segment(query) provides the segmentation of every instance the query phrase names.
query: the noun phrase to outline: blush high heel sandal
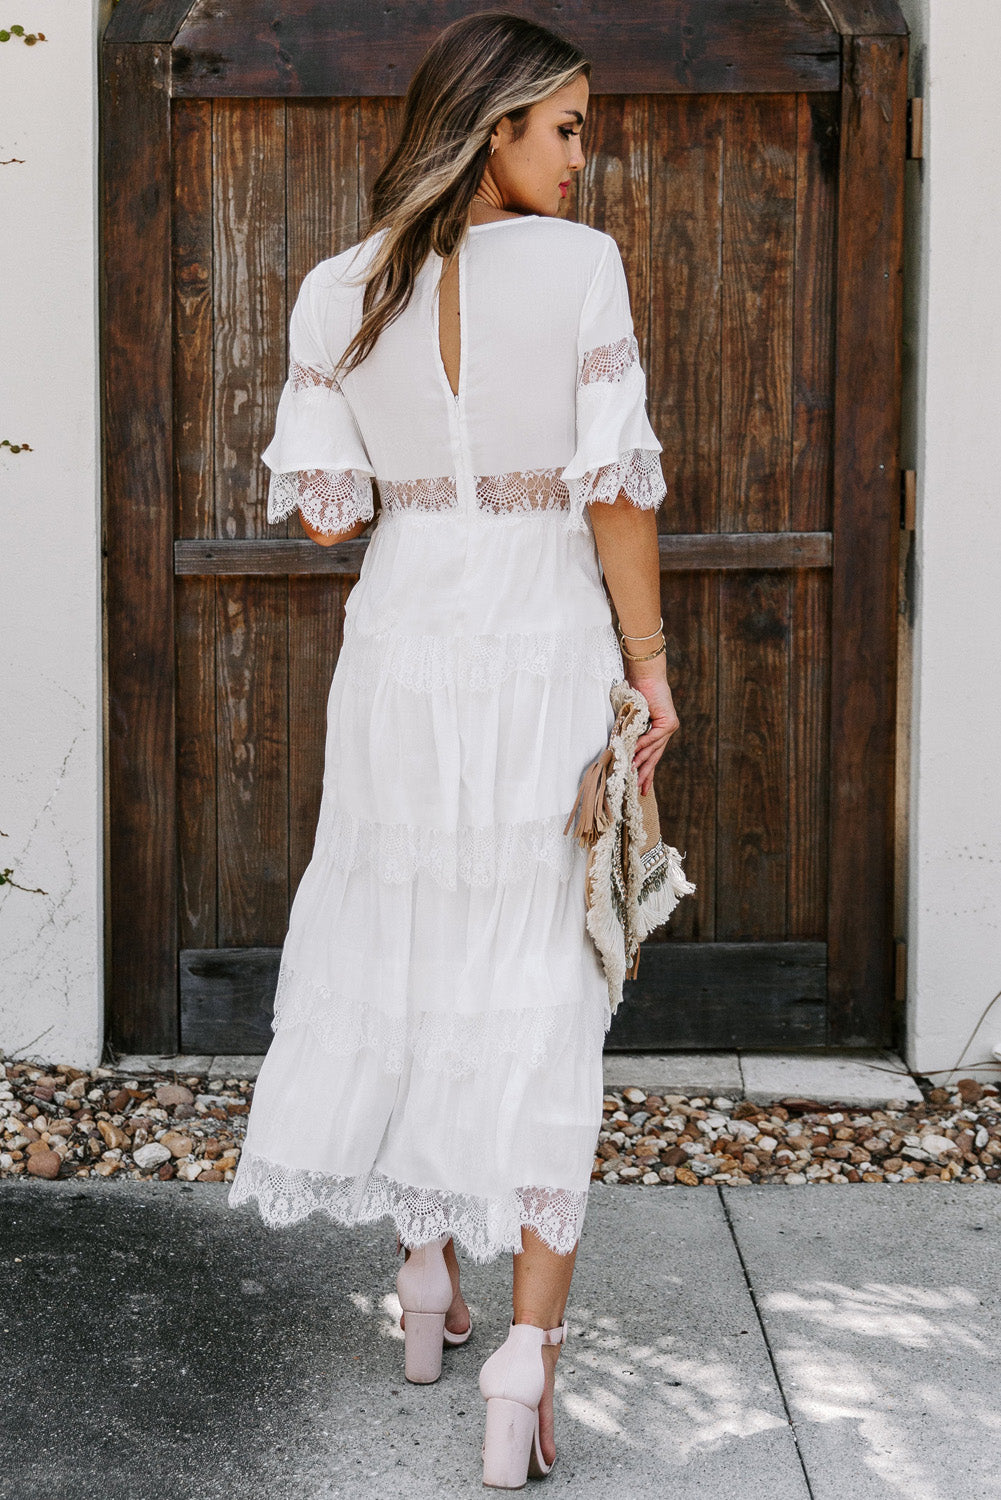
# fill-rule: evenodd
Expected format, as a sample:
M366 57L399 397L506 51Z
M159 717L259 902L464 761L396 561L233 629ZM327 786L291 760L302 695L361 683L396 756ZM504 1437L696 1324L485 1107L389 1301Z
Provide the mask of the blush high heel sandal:
M559 1327L547 1330L528 1323L511 1324L506 1341L486 1361L480 1371L479 1386L486 1403L486 1428L483 1450L483 1485L504 1488L522 1488L528 1477L544 1477L553 1468L543 1460L540 1441L539 1407L545 1387L545 1367L541 1351L543 1345L566 1343L567 1325L565 1319Z
M454 1346L464 1344L471 1333L471 1326L462 1334L455 1335L445 1328L445 1317L454 1295L450 1276L443 1252L450 1236L447 1234L413 1249L397 1273L397 1292L404 1315L405 1363L405 1378L412 1383L432 1383L440 1377L444 1342ZM397 1237L397 1254L403 1248Z

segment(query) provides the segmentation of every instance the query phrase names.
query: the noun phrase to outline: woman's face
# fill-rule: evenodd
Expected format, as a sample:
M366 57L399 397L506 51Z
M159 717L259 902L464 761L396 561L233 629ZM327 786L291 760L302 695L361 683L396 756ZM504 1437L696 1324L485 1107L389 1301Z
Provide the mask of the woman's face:
M491 143L496 149L488 159L483 182L478 191L498 206L515 212L557 216L567 196L572 175L582 168L585 160L580 143L580 131L588 107L589 87L586 76L582 74L551 95L529 108L523 134L515 141L510 120L505 116L492 134Z

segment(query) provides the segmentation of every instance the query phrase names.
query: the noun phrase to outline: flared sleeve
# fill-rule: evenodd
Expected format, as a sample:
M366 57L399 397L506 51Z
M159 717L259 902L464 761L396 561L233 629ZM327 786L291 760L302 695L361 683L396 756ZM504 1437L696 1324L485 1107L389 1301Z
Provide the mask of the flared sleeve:
M316 300L323 292L311 272L304 280L289 321L289 374L281 394L273 438L261 457L271 471L267 512L268 523L276 523L298 510L314 530L327 534L345 531L359 521L373 519L372 465L348 400L333 373L336 361L331 355L329 333Z
M646 405L646 378L640 360L632 319L627 281L618 246L611 236L606 236L608 243L584 298L578 330L576 402L576 446L571 460L560 476L570 492L572 516L577 527L583 526L583 507L596 502L613 503L622 491L636 507L655 510L667 493L659 458L662 448L648 420Z

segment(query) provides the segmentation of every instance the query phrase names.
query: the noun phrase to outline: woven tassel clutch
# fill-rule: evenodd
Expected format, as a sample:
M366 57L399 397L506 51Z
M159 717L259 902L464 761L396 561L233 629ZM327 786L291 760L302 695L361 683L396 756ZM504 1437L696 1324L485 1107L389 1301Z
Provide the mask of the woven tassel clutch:
M667 920L683 895L694 893L696 886L686 880L678 850L662 843L655 792L640 793L638 776L633 763L637 741L651 723L646 697L624 680L611 684L610 701L616 716L606 748L585 768L564 833L570 833L587 853L585 877L586 926L601 959L606 977L612 1015L621 1001L624 979L637 977L641 942Z

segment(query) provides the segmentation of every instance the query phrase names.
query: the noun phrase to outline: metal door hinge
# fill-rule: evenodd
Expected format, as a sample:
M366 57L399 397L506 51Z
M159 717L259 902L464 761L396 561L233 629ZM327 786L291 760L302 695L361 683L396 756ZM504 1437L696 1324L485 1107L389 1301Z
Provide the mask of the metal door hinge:
M915 531L916 497L916 471L911 469L901 470L900 513L900 527L906 531Z
M906 124L906 159L923 159L923 97L917 96L907 99Z

